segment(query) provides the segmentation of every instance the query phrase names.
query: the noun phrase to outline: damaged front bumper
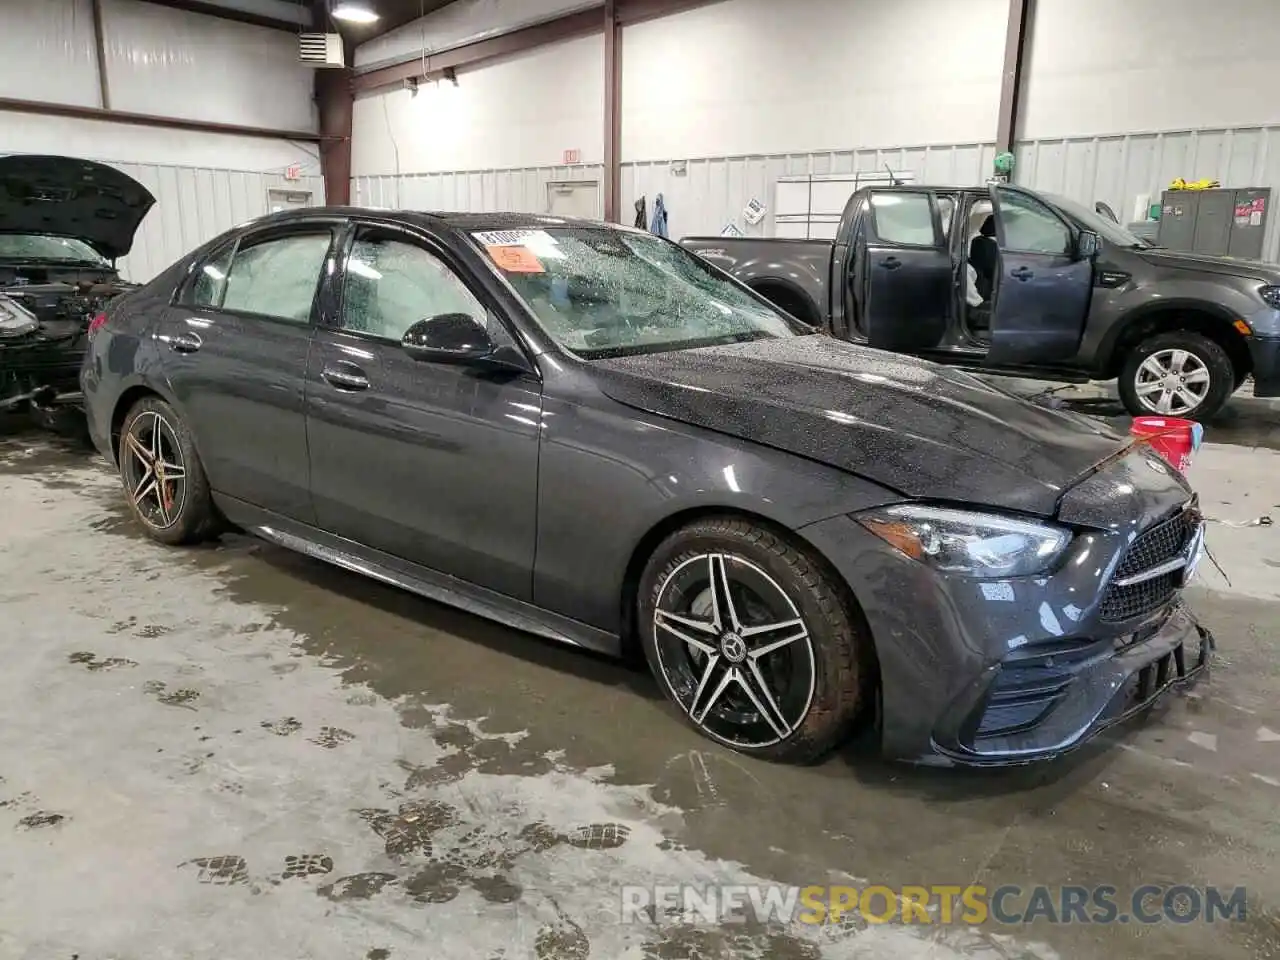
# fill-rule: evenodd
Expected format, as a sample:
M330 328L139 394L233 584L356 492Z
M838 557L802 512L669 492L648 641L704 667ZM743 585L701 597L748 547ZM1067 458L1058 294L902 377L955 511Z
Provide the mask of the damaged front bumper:
M964 766L1004 766L1057 757L1085 744L1108 728L1156 704L1178 686L1194 683L1208 667L1214 651L1213 637L1180 601L1161 618L1126 636L1092 643L1021 650L989 668L951 708L936 728L933 746L938 755Z

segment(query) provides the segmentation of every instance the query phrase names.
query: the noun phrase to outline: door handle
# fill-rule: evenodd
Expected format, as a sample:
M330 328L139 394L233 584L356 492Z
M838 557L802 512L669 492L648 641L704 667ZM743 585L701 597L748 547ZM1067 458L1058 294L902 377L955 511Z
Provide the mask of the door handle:
M322 376L328 383L341 390L356 391L368 389L370 385L368 378L360 371L346 371L332 367L326 367L322 372Z
M890 256L879 262L883 268L890 270L896 270L902 266L902 261L895 256Z
M163 342L167 343L170 349L179 353L194 353L202 347L202 339L194 333L185 332L174 334L162 335L158 338Z
M1024 282L1034 278L1034 273L1028 267L1022 266L1010 272L1011 277Z

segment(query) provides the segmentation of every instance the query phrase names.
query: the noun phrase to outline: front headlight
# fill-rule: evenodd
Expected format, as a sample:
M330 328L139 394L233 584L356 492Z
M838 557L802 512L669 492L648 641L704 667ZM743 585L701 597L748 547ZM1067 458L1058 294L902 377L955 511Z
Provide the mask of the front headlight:
M1269 285L1259 288L1259 293L1262 299L1270 306L1274 308L1280 309L1280 286L1274 285Z
M942 572L983 579L1027 576L1045 572L1060 555L1072 538L1070 531L1060 527L993 514L915 504L902 504L858 514L855 519L871 532L910 557L925 563Z

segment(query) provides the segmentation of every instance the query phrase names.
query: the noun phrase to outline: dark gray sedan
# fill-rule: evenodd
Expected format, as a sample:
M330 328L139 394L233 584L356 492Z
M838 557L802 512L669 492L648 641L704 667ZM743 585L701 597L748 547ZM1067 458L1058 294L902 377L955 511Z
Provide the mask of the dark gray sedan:
M1012 763L1057 755L1150 703L1206 665L1212 644L1179 595L1199 556L1203 527L1191 489L1164 461L1084 421L1021 401L963 372L818 336L680 246L636 230L532 215L428 214L318 208L266 217L218 237L115 305L97 328L81 375L92 436L120 473L131 508L150 536L169 544L195 543L233 525L271 541L544 637L614 654L642 649L663 691L695 728L725 745L768 759L803 762L822 755L861 722L876 723L887 754L935 763Z

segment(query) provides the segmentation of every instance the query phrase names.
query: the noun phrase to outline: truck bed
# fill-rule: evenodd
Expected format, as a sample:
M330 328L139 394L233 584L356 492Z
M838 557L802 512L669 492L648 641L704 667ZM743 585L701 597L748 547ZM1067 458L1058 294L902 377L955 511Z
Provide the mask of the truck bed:
M764 238L691 237L680 240L682 246L743 282L780 308L808 324L824 326L828 315L827 277L829 272L833 245L830 241Z

